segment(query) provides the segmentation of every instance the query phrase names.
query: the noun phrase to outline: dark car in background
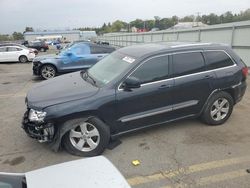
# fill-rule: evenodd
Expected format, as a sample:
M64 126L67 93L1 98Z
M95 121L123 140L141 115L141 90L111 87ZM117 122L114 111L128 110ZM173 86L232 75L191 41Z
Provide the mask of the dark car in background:
M37 50L41 52L46 52L49 48L48 44L44 43L46 42L40 41L32 41L30 42L26 41L22 44L25 46L29 48L32 48Z
M57 75L72 72L90 68L92 66L101 59L116 50L114 47L104 45L100 45L89 42L78 42L80 43L75 43L60 52L59 54L39 56L33 60L33 74L40 76L44 79L49 79L54 77Z
M247 86L246 81L248 73L248 68L229 46L224 45L204 43L192 44L173 44L146 44L126 47L119 49L100 61L88 70L64 75L38 84L29 91L26 98L27 109L23 121L23 127L28 135L42 142L50 142L53 149L57 150L62 144L67 151L73 154L83 156L90 156L97 155L104 151L111 139L115 139L122 134L186 118L199 118L208 125L220 125L227 121L233 111L234 105L240 101L244 95Z

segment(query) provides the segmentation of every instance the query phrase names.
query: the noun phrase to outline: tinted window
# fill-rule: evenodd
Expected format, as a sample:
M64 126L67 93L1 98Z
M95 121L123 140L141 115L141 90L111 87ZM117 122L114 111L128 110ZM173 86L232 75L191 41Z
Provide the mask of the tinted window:
M0 48L0 52L4 52L8 49L4 47L5 48Z
M90 54L90 50L88 45L84 44L77 44L68 49L73 53L75 53L73 54L79 56L83 55Z
M203 57L201 53L199 52L194 52L190 53L186 53L178 54L173 55L173 67L175 76L179 76L189 74L200 72L205 70L205 65Z
M13 47L8 47L8 50L6 50L10 52L17 51L18 51L17 48Z
M143 64L138 68L136 70L131 76L131 77L135 77L139 79L141 82L142 83L146 83L160 80L168 78L169 67L168 66L168 56L163 56L161 57L157 57L149 60Z
M99 54L106 53L104 48L97 46L90 46L91 52L91 54Z
M207 66L208 70L219 68L220 68L232 65L234 64L230 58L225 52L221 51L206 51L208 52L204 52L204 54L206 58L207 62Z

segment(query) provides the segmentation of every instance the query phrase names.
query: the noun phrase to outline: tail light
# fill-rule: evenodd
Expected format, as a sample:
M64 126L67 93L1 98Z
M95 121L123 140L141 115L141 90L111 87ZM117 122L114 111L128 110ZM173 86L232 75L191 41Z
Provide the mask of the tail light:
M245 79L248 75L248 67L244 67L243 69L242 67L242 74Z

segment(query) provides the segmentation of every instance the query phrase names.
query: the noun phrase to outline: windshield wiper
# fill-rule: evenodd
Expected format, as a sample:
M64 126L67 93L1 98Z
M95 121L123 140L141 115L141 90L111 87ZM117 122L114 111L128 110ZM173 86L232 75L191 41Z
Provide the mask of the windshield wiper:
M88 78L92 80L93 83L96 87L96 82L94 78L89 75L88 70L87 70L84 72L85 74L84 79ZM82 73L82 74L83 74L83 73Z

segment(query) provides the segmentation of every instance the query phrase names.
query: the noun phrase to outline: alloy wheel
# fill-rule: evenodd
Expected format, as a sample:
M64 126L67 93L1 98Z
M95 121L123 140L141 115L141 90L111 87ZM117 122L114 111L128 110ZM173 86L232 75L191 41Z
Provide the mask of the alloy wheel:
M71 144L78 150L82 151L87 152L94 150L99 144L100 140L100 135L98 130L93 124L86 122L85 122L81 124L74 129L71 130L69 135Z
M53 67L49 66L45 66L45 68L44 66L41 72L43 78L48 79L55 77L55 69Z
M216 100L213 104L211 108L210 114L213 120L218 121L223 120L228 114L230 106L228 105L230 105L228 100L224 98L220 98Z

